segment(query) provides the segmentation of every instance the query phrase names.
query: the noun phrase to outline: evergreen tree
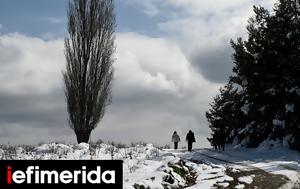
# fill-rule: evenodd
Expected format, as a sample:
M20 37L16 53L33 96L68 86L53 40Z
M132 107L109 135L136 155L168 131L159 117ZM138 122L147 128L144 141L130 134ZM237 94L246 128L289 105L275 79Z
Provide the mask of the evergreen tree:
M241 123L240 122L241 111L240 110L239 103L241 95L238 93L238 89L234 87L231 83L229 83L219 90L220 94L216 96L211 104L211 108L206 112L206 116L209 123L209 126L212 132L212 138L208 139L214 147L216 146L233 141L234 132L238 127Z
M287 140L291 147L300 150L300 121L299 117L300 109L300 20L300 4L299 0L280 0L275 6L272 13L262 7L254 7L254 11L255 15L250 19L247 27L248 35L248 39L244 42L240 37L236 42L231 41L232 46L235 51L233 55L234 62L233 75L229 81L241 87L240 105L243 116L238 129L234 133L241 143L245 144L249 147L256 147L265 140ZM226 115L219 116L224 120ZM210 124L215 124L209 120Z

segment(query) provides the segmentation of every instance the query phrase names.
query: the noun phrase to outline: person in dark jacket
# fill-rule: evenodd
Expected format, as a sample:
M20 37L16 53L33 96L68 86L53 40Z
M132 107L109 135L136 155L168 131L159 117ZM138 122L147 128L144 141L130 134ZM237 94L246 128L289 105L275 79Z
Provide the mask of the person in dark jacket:
M192 150L192 146L193 142L197 142L195 140L194 134L190 129L186 137L186 141L188 142L188 151L191 151Z
M177 149L178 147L178 142L180 142L180 138L176 131L175 130L172 136L172 142L174 142L174 149Z

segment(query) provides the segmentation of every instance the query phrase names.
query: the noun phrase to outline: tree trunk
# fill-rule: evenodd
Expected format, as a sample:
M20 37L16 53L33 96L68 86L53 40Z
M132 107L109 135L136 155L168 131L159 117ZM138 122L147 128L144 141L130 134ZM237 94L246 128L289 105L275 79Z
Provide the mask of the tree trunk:
M84 143L88 143L90 137L91 131L89 130L84 130L82 131L75 131L75 132L77 139L78 144L83 142Z

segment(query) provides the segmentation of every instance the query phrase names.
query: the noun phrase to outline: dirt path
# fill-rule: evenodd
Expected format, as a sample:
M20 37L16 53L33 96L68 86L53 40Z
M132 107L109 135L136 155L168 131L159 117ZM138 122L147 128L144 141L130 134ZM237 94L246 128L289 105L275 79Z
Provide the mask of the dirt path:
M260 189L277 189L281 187L289 181L290 180L286 177L282 175L277 175L269 173L261 169L255 168L257 169L249 170L240 170L239 172L233 171L228 167L226 171L226 174L234 178L234 181L230 182L230 186L226 188L233 188L240 183L245 185L245 189L251 189L255 188ZM246 176L252 176L250 175L255 175L253 178L253 182L250 184L243 183L238 181L238 178Z
M226 187L224 187L229 189L233 189L239 184L244 184L244 188L247 189L254 189L252 188L261 189L277 189L281 187L286 184L289 180L286 176L281 175L277 175L269 173L263 170L258 168L244 163L227 161L227 160L217 158L200 152L196 152L198 156L198 154L207 158L213 159L213 160L221 162L226 163L226 174L234 179L233 181L227 181L230 185ZM246 177L244 176L252 176L253 180L250 184L244 183L239 181L238 178L242 177ZM233 168L233 167L237 165L238 165L239 169ZM215 185L216 188L224 188L219 186ZM201 162L193 161L196 163L203 163Z

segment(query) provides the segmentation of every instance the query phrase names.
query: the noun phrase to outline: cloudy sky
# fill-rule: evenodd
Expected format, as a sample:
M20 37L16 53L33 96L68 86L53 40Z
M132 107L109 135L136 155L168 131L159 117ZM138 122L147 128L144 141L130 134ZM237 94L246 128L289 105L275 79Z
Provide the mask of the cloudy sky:
M106 115L92 134L91 138L94 142L99 139L127 143L140 141L151 142L158 144L169 144L173 130L177 130L183 140L188 130L192 129L197 136L198 146L207 146L206 137L210 134L205 117L205 112L208 108L208 104L217 93L219 87L226 82L231 72L232 66L231 56L232 52L229 42L230 38L246 37L245 26L249 17L253 15L252 8L254 4L261 5L270 9L276 0L139 0L115 0L115 9L117 20L115 73L113 89L113 102L107 110ZM75 135L68 125L61 73L65 66L63 43L66 32L66 18L67 0L53 0L49 1L33 0L0 0L0 143L6 143L33 144L41 142L58 141L75 142Z

